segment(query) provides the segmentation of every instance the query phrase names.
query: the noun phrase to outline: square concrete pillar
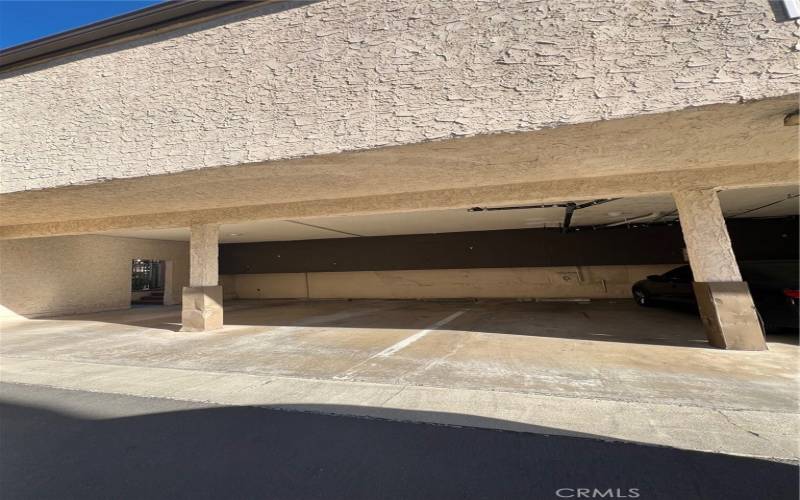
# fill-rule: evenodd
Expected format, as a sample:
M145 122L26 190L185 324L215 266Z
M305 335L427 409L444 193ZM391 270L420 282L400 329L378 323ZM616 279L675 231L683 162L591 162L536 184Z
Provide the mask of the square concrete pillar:
M199 287L183 287L182 326L181 331L188 332L208 331L223 328L223 292L221 286L203 286Z
M190 287L214 286L218 285L219 226L214 224L192 225L190 231Z
M718 348L737 350L763 350L767 348L761 325L746 282L695 282L693 285L701 317L710 343Z
M716 190L712 189L678 192L673 194L678 209L679 219L690 264L694 277L694 288L702 320L710 343L715 346L727 349L744 350L766 350L766 345L762 328L748 286L742 279L731 244L725 221L720 206Z
M190 287L183 287L182 308L182 331L193 332L221 329L223 325L223 293L222 288L218 283L218 260L219 226L212 224L191 226L190 247Z

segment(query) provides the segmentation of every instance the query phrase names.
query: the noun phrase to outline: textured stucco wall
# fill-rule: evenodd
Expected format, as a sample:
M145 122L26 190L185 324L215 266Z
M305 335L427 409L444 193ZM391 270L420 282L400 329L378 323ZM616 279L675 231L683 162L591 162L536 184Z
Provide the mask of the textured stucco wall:
M128 238L87 235L0 241L0 316L9 315L37 316L76 313L129 308L131 296L131 261L135 258L169 261L167 283L170 287L165 292L165 303L180 303L182 286L188 286L189 270L189 243Z
M225 275L226 286L235 286L235 296L241 299L272 298L305 298L328 299L358 298L411 299L470 298L629 298L631 285L650 274L660 274L674 268L675 264L657 265L539 267L535 268L464 269L291 273Z
M777 21L766 0L680 1L676 0L496 1L330 1L307 4L292 2L263 6L199 25L76 54L6 75L0 83L2 192L87 182L402 144L456 136L524 130L787 94L798 88L797 24Z

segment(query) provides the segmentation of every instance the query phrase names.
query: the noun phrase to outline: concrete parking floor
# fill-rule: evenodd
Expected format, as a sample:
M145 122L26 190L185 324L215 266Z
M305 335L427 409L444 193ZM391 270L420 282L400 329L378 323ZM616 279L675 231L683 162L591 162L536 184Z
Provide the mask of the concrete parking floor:
M361 301L236 301L226 304L226 327L219 332L180 333L180 310L176 307L155 307L44 319L6 321L0 325L0 381L84 391L372 417L640 443L796 462L798 458L798 351L796 335L769 338L769 352L733 352L708 347L698 318L690 312L638 308L632 301L552 302L485 301Z
M663 309L643 309L626 300L589 302L437 301L234 301L226 306L225 328L219 332L179 333L180 310L175 307L156 307L8 323L2 327L2 356L12 357L285 376L293 377L472 389L707 406L730 409L793 411L797 410L797 337L773 338L768 352L733 352L709 348L698 319L690 313Z

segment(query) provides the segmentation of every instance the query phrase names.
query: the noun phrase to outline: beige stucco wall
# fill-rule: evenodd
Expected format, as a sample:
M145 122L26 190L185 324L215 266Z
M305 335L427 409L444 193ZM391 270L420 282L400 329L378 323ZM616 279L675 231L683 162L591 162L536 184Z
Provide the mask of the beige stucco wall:
M0 315L43 316L128 308L131 300L131 261L135 258L167 261L165 303L180 303L182 287L188 285L189 257L188 242L179 242L87 235L0 241Z
M554 267L483 269L467 269L291 273L226 275L222 286L234 287L236 297L243 299L270 298L303 298L326 299L359 298L420 299L459 298L629 298L632 284L650 274L660 274L674 268L675 264L658 265Z
M231 281L237 298L309 298L307 282L308 273L275 273L271 274L251 274L227 275Z
M235 299L237 297L236 290L236 275L219 275L219 283L223 288L223 300Z
M519 131L789 94L799 86L796 24L777 22L767 0L723 0L706 2L603 0L577 2L508 0L503 2L387 0L354 2L329 0L307 4L292 2L261 6L219 20L75 54L8 74L0 82L0 162L3 166L1 191L6 192L337 152L504 131Z

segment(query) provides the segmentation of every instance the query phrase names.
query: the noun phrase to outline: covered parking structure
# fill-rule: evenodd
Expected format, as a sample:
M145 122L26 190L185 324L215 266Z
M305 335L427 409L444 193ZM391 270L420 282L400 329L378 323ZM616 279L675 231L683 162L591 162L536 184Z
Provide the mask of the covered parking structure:
M521 2L499 12L470 5L404 6L316 4L281 5L270 3L145 27L87 44L42 53L40 43L26 60L17 51L3 73L4 165L0 236L2 240L2 304L9 313L29 316L96 311L128 307L131 259L165 261L165 304L181 303L184 331L214 331L224 326L224 298L621 298L635 280L689 260L709 339L717 347L762 351L766 346L749 291L740 274L725 218L797 215L797 98L788 25L776 21L769 7L729 7L750 31L687 7L676 14L687 22L677 26L641 8L612 3L601 13L552 6L552 16L534 17ZM761 252L791 246L797 235L768 222L743 231L745 247L764 230L781 241ZM711 59L698 62L686 46L726 46L724 51L705 51ZM377 18L393 24L401 38L372 23ZM538 48L519 49L536 31ZM295 64L306 53L314 68ZM733 36L749 48L728 47ZM54 104L40 102L39 95L52 95ZM648 22L630 25L632 15Z
M63 237L13 238L3 242L3 305L11 312L32 317L130 307L130 259L151 258L166 262L169 270L164 304L183 303L183 330L188 331L218 330L223 326L223 302L258 299L463 299L512 299L526 301L631 300L631 286L637 281L690 262L697 277L707 276L704 283L736 283L736 260L797 259L797 184L725 189L713 188L659 194L626 196L606 191L592 197L497 201L452 208L313 217L206 222L185 227L121 228ZM714 309L705 312L710 343L718 347L759 350L765 347L757 317L742 315L742 311L753 311L745 283L720 291ZM686 320L677 312L672 334L663 330L654 338L641 323L641 313L622 308L600 334L625 342L688 345L680 326ZM49 231L62 225L53 222L28 225L26 230ZM714 285L695 284L696 292L715 294ZM110 218L82 222L102 230ZM537 322L528 334L547 334L548 329ZM498 324L505 322L502 306L493 311ZM61 188L65 200L81 188ZM552 332L560 330L551 312L542 316L554 322ZM577 310L565 306L562 315L578 314ZM573 328L565 338L582 338ZM523 301L532 312L542 306ZM115 188L109 183L95 193ZM652 312L655 322L665 318ZM5 228L19 232L22 226Z
M310 299L451 299L497 298L530 299L628 299L633 282L689 262L694 272L696 292L710 296L703 315L712 345L734 349L765 349L765 343L746 284L742 282L736 261L797 257L797 195L794 129L782 123L796 97L740 105L721 106L528 133L461 139L241 167L228 167L4 195L3 302L7 309L23 315L57 314L127 307L130 258L151 258L166 261L170 267L165 304L183 302L185 330L215 330L223 325L223 299L289 298ZM754 115L762 120L742 131L752 136L746 144L729 132ZM138 213L143 197L158 201L159 213ZM537 171L536 181L494 185L489 182L518 180ZM718 140L696 141L698 134ZM663 161L670 169L651 169ZM709 159L697 166L695 156ZM256 204L273 198L279 203ZM303 195L307 201L287 201ZM733 232L737 256L728 231Z

